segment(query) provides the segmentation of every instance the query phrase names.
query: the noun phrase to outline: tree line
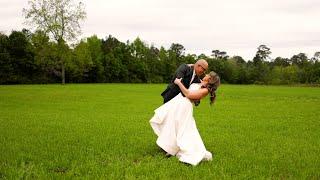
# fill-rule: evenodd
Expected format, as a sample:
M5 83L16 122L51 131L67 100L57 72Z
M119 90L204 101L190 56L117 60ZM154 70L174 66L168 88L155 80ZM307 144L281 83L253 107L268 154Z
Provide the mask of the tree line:
M69 45L63 41L51 41L48 35L42 31L32 32L26 29L19 31L13 31L8 35L0 32L0 84L56 83L60 83L63 75L66 83L167 83L178 66L183 63L193 63L198 59L202 58L207 60L209 64L209 69L215 71L221 76L222 82L234 84L320 84L320 52L315 52L314 56L309 58L305 53L301 53L294 55L290 58L278 57L274 59L270 59L271 49L265 45L260 45L257 49L255 57L251 60L245 60L240 56L234 56L230 57L225 51L214 49L210 56L203 54L198 55L192 54L186 54L184 46L178 43L172 43L169 49L162 47L158 48L153 45L149 45L138 37L133 41L122 42L110 35L103 39L101 39L96 36L92 36L82 40L78 44Z

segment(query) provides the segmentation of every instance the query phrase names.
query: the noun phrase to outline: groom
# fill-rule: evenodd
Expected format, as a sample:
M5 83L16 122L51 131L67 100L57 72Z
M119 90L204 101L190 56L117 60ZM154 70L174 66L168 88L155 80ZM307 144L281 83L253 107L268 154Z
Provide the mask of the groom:
M200 77L204 74L208 67L208 65L207 61L203 59L199 59L195 64L183 64L179 66L174 75L172 79L168 85L165 91L162 92L161 95L163 98L165 103L169 101L181 92L180 88L175 84L174 85L174 80L177 78L182 78L182 82L186 88L190 88L188 87L193 83L200 83Z

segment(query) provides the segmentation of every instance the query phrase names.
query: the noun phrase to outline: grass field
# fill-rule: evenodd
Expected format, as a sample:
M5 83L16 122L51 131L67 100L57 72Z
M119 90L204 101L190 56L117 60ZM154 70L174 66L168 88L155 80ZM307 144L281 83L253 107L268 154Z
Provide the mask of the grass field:
M320 179L320 88L302 87L268 86L222 85L218 93L218 97L215 105L210 108L207 97L193 112L201 135L207 149L215 154L212 162L203 162L195 167L181 163L174 157L166 158L155 144L156 138L148 122L153 114L153 110L162 104L160 93L165 88L164 84L153 85L141 84L69 84L64 86L58 85L26 85L0 86L0 179L25 178L29 179L40 178L101 178L130 179L134 178L163 179L171 178L186 179L246 179L250 178L301 179Z

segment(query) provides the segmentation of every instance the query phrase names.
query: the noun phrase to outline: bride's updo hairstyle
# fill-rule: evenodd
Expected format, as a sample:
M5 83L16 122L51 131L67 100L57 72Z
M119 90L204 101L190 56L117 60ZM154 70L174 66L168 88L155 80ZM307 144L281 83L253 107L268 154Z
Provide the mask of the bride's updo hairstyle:
M216 91L217 89L220 85L220 78L218 74L213 71L212 71L208 74L210 77L208 81L208 84L203 86L203 88L207 88L209 92L210 96L210 105L211 105L215 102L216 96Z

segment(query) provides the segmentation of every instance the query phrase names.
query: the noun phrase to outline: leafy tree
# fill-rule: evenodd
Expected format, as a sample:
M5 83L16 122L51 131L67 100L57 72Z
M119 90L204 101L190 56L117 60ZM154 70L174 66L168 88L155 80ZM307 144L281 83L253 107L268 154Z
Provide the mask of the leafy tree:
M238 80L239 74L239 66L238 68L237 63L235 59L228 59L225 63L225 80L230 83L237 83L239 79Z
M187 54L184 58L184 62L188 64L194 64L198 58L197 57L195 54Z
M176 57L180 57L184 55L185 48L184 47L184 46L178 43L172 43L170 49L172 51L178 56Z
M57 63L60 68L61 66L61 72L62 84L65 84L65 67L67 63L64 57L67 44L65 43L69 40L75 39L80 32L80 21L84 19L86 15L83 7L83 3L79 2L79 4L74 4L72 0L28 0L29 8L22 10L25 14L26 22L31 25L34 25L37 29L49 34L49 36L57 42L58 46L58 59Z
M131 79L138 79L135 77L137 73L135 71L138 66L133 60L132 56L131 55L132 49L126 45L110 35L109 35L106 40L102 40L102 49L104 56L103 60L102 61L102 65L104 69L105 77L106 82L123 82L121 81L128 82L129 80L129 71L133 72L132 73ZM141 69L138 69L139 73L144 74L139 71Z
M184 46L178 43L172 43L168 51L169 53L169 60L173 66L178 67L180 64L185 63L183 61L185 53L184 54L185 49Z
M251 78L253 81L254 82L260 84L267 83L268 81L268 75L270 72L270 68L266 62L267 61L264 61L268 59L270 54L271 54L270 48L269 48L265 45L260 45L258 48L258 49L254 58L253 59L253 63L254 67L251 72Z
M102 42L96 35L95 35L88 38L87 39L88 48L90 52L92 60L92 67L90 71L88 73L90 80L90 82L104 82L105 79L103 73L104 73L102 63L103 59Z
M258 50L254 59L247 62L240 56L234 56L230 58L224 51L213 50L212 59L204 54L197 55L193 54L185 54L183 45L174 42L168 50L163 47L159 49L153 45L150 46L138 37L132 42L123 43L110 35L105 39L100 39L96 36L92 36L73 46L75 48L71 50L65 41L52 41L53 35L42 30L38 30L32 33L28 30L24 29L21 31L14 31L8 36L4 34L0 33L0 83L43 83L58 82L62 78L61 61L62 58L65 69L65 78L67 82L121 82L166 83L170 81L172 75L180 63L194 63L197 59L202 58L207 60L209 64L209 70L213 70L219 73L222 82L242 84L256 83L259 84L282 84L305 83L320 83L320 63L319 61L320 53L316 52L310 60L303 52L293 56L291 59L279 57L271 61L267 61L271 52L269 48L264 45L259 46Z
M135 68L133 69L137 79L138 80L142 82L147 82L150 72L147 61L147 57L148 49L147 45L138 37L131 43L130 48L131 46L131 53L134 59L135 64L134 66Z
M226 59L230 58L229 57L225 51L216 50L212 50L212 54L213 58L222 59L226 60Z
M290 65L290 60L287 58L277 57L278 58L274 59L273 63L271 64L275 66L280 66L285 67Z
M87 42L81 41L76 47L74 50L74 56L73 61L71 64L72 70L74 78L78 80L75 81L82 82L89 82L89 72L93 66L93 63L90 50L88 45Z
M208 59L209 57L202 53L195 59Z
M60 73L55 71L56 67L57 51L57 47L55 43L49 41L49 38L47 34L42 31L39 30L32 34L31 39L31 43L33 46L34 53L35 55L34 57L35 63L37 67L37 73L36 82L41 83L43 83L56 82L55 78Z
M306 54L304 53L300 53L296 55L293 55L290 60L292 64L292 65L296 65L300 67L304 67L307 66L308 62L308 58Z
M160 70L160 74L163 78L163 82L169 82L171 80L171 76L174 72L174 71L169 62L169 59L167 50L165 50L165 48L161 46L159 53L159 59L160 63L161 63L159 68Z
M0 84L4 84L10 82L13 76L14 68L11 61L11 57L10 54L8 50L9 46L9 37L4 34L0 33Z
M152 83L159 83L163 82L163 78L161 75L161 63L159 56L160 50L154 46L152 45L149 49L148 53L147 54L147 63L149 71L149 78L147 81L147 82Z
M220 60L222 59L210 58L205 59L208 61L208 65L209 65L208 69L214 71L218 73L222 81L223 82L224 82L229 78L227 78L226 65L225 61Z
M248 74L246 68L247 68L246 63L242 57L240 56L234 56L228 60L229 66L230 67L232 71L232 76L234 76L230 78L231 82L229 83L246 84L248 83Z
M320 51L318 52L316 52L313 57L312 60L315 61L320 61Z
M237 64L244 64L247 62L240 56L234 56L231 58L235 60Z
M312 62L310 61L305 53L299 53L299 54L292 56L292 58L290 60L292 64L298 66L299 70L298 72L299 82L302 83L309 83L310 81L310 73L309 75L311 68L312 64L311 64Z
M298 66L294 65L290 66L288 66L283 69L282 76L281 80L283 84L290 84L299 83L299 70Z
M317 60L316 60L311 70L310 75L311 73L310 82L313 83L320 84L320 62Z
M13 70L14 75L12 76L13 78L11 79L13 83L31 83L31 81L35 68L36 68L34 62L34 56L31 43L30 44L29 38L29 34L27 30L22 30L24 31L12 31L8 38L8 44L7 49L10 55L10 63Z
M270 48L269 48L265 45L261 45L258 47L258 51L256 53L255 57L253 59L253 63L256 65L261 63L267 59L268 59L270 54L271 54Z

